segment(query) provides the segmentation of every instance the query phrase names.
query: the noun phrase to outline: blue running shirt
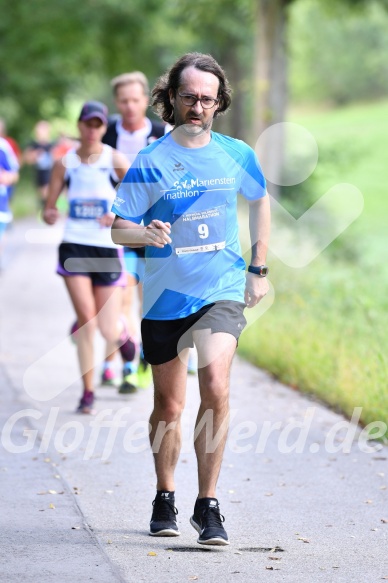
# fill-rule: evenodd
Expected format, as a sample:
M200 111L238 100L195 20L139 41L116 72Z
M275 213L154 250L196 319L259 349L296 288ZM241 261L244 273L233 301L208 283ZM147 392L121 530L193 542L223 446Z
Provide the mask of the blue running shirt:
M0 137L0 174L2 170L16 172L19 170L19 164L13 151L8 143L5 139ZM12 187L8 187L0 184L0 223L7 223L12 221L12 213L9 204L9 198Z
M237 195L241 194L250 201L256 200L266 195L265 180L254 151L242 141L212 132L210 143L203 147L194 149L179 146L169 134L154 142L139 153L119 188L112 209L116 215L139 224L143 221L146 226L154 219L171 223L171 245L167 245L162 249L146 246L146 269L144 283L143 316L149 319L166 320L182 318L196 312L205 305L220 300L231 300L244 302L245 278L245 263L242 258L238 234L237 209Z

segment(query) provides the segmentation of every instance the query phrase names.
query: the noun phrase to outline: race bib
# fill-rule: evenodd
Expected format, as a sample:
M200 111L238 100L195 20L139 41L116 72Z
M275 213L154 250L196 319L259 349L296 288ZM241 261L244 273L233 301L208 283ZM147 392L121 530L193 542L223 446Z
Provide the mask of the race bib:
M70 201L69 210L69 217L73 219L88 219L95 220L100 218L108 212L108 201L105 199L74 199Z
M226 228L226 206L222 205L214 208L205 210L185 213L181 215L173 215L172 235L171 235L176 254L180 255L203 252L217 251L225 248Z

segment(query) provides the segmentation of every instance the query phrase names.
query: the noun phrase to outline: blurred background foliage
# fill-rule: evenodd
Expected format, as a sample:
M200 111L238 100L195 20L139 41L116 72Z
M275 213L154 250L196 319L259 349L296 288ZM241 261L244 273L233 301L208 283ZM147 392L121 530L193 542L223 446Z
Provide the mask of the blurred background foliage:
M292 102L327 102L338 104L383 96L388 91L388 25L387 0L364 1L332 0L239 0L219 0L190 2L186 0L166 0L162 3L155 0L91 0L77 1L35 0L31 2L12 2L0 0L0 113L7 121L10 133L23 140L28 136L35 121L40 118L71 117L73 104L92 97L102 99L113 107L108 81L116 74L136 69L144 70L152 82L183 52L194 50L212 53L225 67L234 91L233 114L222 119L222 130L247 140L253 119L259 115L254 97L256 59L266 58L255 50L261 6L278 7L272 18L285 17L281 40L287 55L289 75L286 87ZM274 25L269 14L268 27Z

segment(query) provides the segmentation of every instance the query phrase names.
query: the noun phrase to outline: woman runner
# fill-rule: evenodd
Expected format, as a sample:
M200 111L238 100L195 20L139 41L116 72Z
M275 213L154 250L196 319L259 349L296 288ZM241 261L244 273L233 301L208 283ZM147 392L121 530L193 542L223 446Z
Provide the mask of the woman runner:
M102 144L101 140L107 129L108 115L107 107L100 102L92 101L83 105L78 122L80 145L68 152L64 158L55 162L49 186L49 191L42 218L46 223L52 225L59 219L59 212L56 205L60 193L66 186L69 206L69 213L65 225L63 240L59 247L59 262L57 271L63 278L76 313L78 328L76 334L78 357L83 383L83 393L77 410L83 413L93 413L94 395L94 337L97 326L113 353L119 347L123 357L127 362L134 358L136 346L128 334L125 323L120 317L123 288L126 284L126 274L123 269L122 250L111 241L110 230L115 215L109 211L115 196L114 185L124 177L129 165L124 155L107 145Z

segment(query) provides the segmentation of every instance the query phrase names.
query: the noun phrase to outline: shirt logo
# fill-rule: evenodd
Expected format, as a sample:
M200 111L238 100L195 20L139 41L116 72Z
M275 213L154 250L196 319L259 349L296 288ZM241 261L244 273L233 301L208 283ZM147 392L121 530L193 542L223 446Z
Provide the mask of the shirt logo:
M173 170L174 172L179 171L183 171L185 170L183 165L179 162L173 165L176 167Z

